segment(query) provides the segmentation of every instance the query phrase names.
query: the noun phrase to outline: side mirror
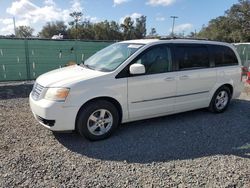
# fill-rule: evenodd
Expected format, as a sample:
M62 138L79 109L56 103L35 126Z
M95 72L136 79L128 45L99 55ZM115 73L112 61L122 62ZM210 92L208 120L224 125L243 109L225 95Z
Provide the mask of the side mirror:
M146 70L145 72L145 66L141 64L135 63L136 64L132 64L129 69L130 73L130 74L135 75L141 74L145 74Z

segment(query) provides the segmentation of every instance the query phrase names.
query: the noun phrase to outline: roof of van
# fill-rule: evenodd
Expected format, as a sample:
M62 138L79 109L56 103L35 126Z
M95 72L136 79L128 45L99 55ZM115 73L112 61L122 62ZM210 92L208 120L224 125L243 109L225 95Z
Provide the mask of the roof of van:
M190 43L211 44L226 45L230 45L230 44L222 42L214 41L205 40L195 39L139 39L137 40L130 40L120 42L122 43L127 43L142 44L146 44L157 43L155 44L160 43L158 44L163 43Z
M234 43L234 45L250 45L250 43L246 42L247 43Z
M158 39L138 39L136 40L130 40L120 42L122 43L128 43L143 44L147 44L152 43L160 40Z

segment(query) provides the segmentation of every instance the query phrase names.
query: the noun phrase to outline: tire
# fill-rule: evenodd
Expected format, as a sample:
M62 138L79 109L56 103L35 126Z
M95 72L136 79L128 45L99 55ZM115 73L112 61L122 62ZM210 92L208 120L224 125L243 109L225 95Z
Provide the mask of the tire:
M99 100L97 101L91 102L82 107L79 113L78 114L76 125L77 131L81 134L79 135L83 136L88 139L93 141L100 140L107 138L114 132L117 127L119 123L119 114L117 108L110 102L103 100Z
M224 112L227 108L230 102L231 98L231 93L229 88L225 86L222 86L216 91L211 101L209 106L209 110L214 113L220 113Z

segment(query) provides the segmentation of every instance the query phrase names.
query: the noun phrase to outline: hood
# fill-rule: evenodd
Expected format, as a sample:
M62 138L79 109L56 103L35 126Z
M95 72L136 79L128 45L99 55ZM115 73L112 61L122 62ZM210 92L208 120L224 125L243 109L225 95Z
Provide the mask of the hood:
M45 87L66 87L76 82L86 80L97 77L107 74L108 73L93 70L76 65L75 65L67 67L58 69L57 69L41 75L41 76L38 77L36 81L41 85Z

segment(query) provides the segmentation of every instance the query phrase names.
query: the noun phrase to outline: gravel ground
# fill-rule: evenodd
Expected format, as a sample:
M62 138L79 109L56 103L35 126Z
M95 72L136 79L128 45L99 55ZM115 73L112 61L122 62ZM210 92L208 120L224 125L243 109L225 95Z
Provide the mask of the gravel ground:
M0 146L0 187L130 187L241 187L250 188L250 95L246 90L239 99L233 100L228 110L222 114L213 114L203 109L160 118L136 122L122 125L110 139L97 142L90 142L74 133L53 133L39 125L34 119L29 108L28 99L21 94L16 98L12 95L6 99L6 94L0 101L0 135L1 139Z

